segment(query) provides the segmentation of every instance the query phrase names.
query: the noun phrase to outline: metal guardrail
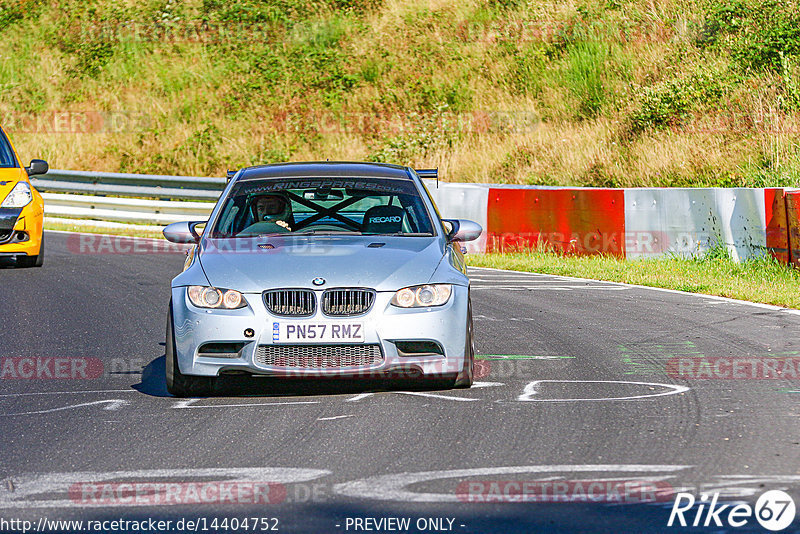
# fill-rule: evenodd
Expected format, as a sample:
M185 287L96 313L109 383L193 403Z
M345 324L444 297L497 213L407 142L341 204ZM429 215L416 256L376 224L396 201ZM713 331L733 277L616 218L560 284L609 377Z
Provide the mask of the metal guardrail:
M60 170L52 169L45 175L31 178L32 185L41 192L45 200L45 217L48 222L67 224L82 224L108 227L137 225L155 230L176 221L207 219L217 199L227 183L227 178L215 177L197 177ZM439 193L440 183L436 180L425 177L424 181L441 205L449 205L447 198Z
M213 178L54 170L43 176L31 178L32 185L43 194L45 201L45 214L49 220L68 219L94 220L162 226L176 221L207 218L221 192L227 183L227 178Z

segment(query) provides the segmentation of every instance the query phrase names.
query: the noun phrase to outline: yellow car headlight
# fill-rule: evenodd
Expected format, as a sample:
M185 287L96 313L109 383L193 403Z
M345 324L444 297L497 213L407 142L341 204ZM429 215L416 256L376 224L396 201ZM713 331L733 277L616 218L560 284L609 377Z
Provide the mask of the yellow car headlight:
M5 208L21 208L32 202L33 198L30 186L27 182L22 181L17 183L4 199L0 207Z

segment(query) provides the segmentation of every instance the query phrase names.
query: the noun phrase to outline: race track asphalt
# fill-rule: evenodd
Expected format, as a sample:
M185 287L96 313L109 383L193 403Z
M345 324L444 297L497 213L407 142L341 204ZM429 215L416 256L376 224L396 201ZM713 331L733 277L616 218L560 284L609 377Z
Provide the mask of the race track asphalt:
M372 383L310 385L253 379L227 383L221 396L183 401L169 396L164 385L164 333L170 279L181 270L182 254L90 254L76 246L76 236L48 232L46 264L41 269L18 269L8 262L0 268L0 359L0 519L195 518L277 517L280 532L386 532L355 527L354 518L408 518L411 532L720 532L728 529L666 527L675 492L719 494L720 501L752 502L767 489L783 489L800 499L800 381L785 371L782 378L756 379L747 375L747 360L789 362L800 353L799 313L700 296L551 276L471 269L479 379L475 388L453 391L421 388L402 382L383 392ZM185 484L231 479L275 483L269 502L164 503L145 498L136 506L113 495L81 494L89 483L177 482ZM548 481L567 481L573 502L492 502L471 502L518 482L545 489ZM675 362L740 362L738 378L677 376ZM597 502L581 502L574 489L591 481L627 482L634 490L626 500L596 493ZM87 365L92 379L50 378L45 375L66 374L72 359ZM25 358L37 358L41 377L26 379L15 376ZM657 503L635 502L654 487ZM753 520L738 531L766 532ZM54 361L66 358L66 365L56 374ZM444 518L441 529L427 518ZM513 490L502 498L514 501Z

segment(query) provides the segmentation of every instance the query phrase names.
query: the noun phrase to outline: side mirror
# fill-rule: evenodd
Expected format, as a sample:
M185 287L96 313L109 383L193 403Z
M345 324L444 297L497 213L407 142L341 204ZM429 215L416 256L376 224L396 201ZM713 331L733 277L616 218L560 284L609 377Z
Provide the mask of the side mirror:
M29 176L42 175L46 174L49 170L49 165L45 160L34 159L30 161L30 166L25 168L25 170Z
M163 234L167 240L174 243L187 244L194 244L198 243L200 239L200 235L196 232L195 227L201 224L205 224L207 221L196 221L194 222L179 222L173 223L164 228Z
M448 228L449 226L449 231L447 235L448 241L453 242L468 242L479 238L483 230L481 226L473 221L462 219L444 219L443 221Z

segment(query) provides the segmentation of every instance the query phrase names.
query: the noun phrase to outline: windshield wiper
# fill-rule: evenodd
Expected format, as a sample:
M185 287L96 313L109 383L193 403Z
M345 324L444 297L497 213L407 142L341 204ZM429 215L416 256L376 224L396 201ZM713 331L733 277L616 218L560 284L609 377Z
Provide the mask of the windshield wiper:
M236 234L213 234L209 237L212 239L229 239L252 238L263 237L280 236L287 235L286 233L276 232L271 233L258 233Z
M345 230L336 231L334 230L308 230L304 231L291 232L289 235L362 235L362 233L354 230L353 231Z
M433 237L433 234L428 232L419 233L409 232L397 232L393 233L374 233L364 234L362 235L377 236L389 236L412 237Z

